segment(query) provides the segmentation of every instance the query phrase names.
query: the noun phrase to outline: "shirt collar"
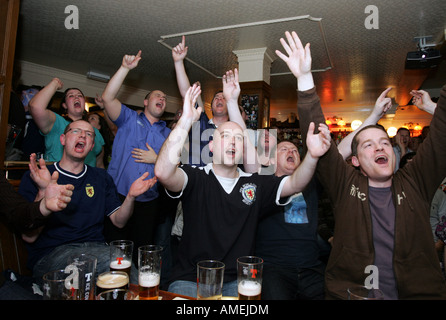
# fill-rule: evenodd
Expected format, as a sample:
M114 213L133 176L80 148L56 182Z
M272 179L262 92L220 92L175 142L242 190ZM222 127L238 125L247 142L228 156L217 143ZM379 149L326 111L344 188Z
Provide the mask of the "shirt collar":
M205 166L202 168L205 170L206 174L210 174L208 173L212 170L214 173L215 176L215 171L213 169L213 162L209 163ZM250 173L247 173L242 170L238 167L237 166L237 170L239 174L239 177L249 177L253 174Z
M145 121L149 124L151 124L149 120L147 118L144 113L144 111L143 111L139 113L138 116L141 119L145 119ZM156 121L153 125L162 125L166 126L166 122L165 121L160 119L161 120Z

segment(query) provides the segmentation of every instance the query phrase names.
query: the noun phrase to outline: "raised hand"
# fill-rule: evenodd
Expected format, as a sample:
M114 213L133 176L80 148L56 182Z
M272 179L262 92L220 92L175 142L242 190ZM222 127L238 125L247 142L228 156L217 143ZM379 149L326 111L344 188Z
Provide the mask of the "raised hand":
M130 197L135 198L148 190L152 187L154 186L157 181L157 178L155 177L146 180L150 173L146 172L144 174L133 182L129 190L128 195Z
M436 108L437 104L431 100L429 93L423 90L413 90L409 93L413 96L412 102L416 106L421 110L431 113L429 114L433 114Z
M314 133L315 125L312 121L309 126L306 141L310 155L314 158L318 158L325 154L329 150L330 146L331 137L329 129L326 125L321 123L318 127L319 133L317 134Z
M191 119L194 121L198 120L202 112L202 107L194 108L195 104L198 97L201 93L201 87L196 83L188 89L186 93L184 98L183 111L182 115L180 119Z
M388 92L393 88L389 87L381 93L381 94L376 100L374 108L372 112L378 119L378 120L390 109L392 105L392 101L391 98L387 97Z
M233 72L232 70L227 71L225 75L224 74L222 78L223 86L223 93L225 98L227 102L231 100L233 100L237 101L241 90L240 88L239 81L239 74L237 68L235 68Z
M101 95L97 94L96 93L95 102L100 108L102 111L104 108L104 103Z
M298 78L306 74L311 73L311 67L312 61L310 47L309 42L304 48L301 41L297 34L294 31L291 33L287 31L285 34L287 41L286 41L281 37L280 41L287 54L287 56L278 50L276 50L276 54L287 64L290 70L296 78Z
M141 59L141 55L142 51L140 49L135 57L135 55L125 55L123 58L122 63L122 67L127 68L125 69L131 70L135 68L138 64Z
M30 175L32 179L37 185L40 191L44 189L48 186L51 181L51 175L45 164L45 160L41 158L39 160L39 167L37 164L36 159L36 155L37 154L33 153L30 156L30 164L29 162Z
M51 212L55 212L63 210L68 204L71 200L71 197L73 193L74 186L70 184L66 185L61 185L57 184L57 182L59 175L58 171L54 171L51 177L50 181L45 190L44 197L42 201L47 210ZM45 212L44 210L40 210L43 215L49 214L49 212Z
M53 78L51 82L55 87L56 91L62 89L64 85L62 81L58 78Z
M184 58L186 57L188 51L188 47L185 44L185 36L182 36L182 42L180 43L172 49L172 55L174 62L180 61L185 59Z

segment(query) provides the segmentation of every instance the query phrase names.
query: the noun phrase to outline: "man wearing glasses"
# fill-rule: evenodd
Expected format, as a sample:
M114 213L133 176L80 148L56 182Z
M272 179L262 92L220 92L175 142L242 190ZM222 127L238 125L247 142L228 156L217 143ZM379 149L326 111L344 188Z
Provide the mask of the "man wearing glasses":
M22 178L19 191L28 201L39 201L42 193L48 185L53 172L58 171L59 175L58 184L72 184L74 189L71 201L65 209L49 216L44 226L23 236L24 240L28 242L28 267L33 271L33 275L38 282L46 272L65 268L68 257L74 254L87 253L97 257L97 272L107 271L109 267L109 249L103 236L104 220L108 217L113 224L119 228L123 228L132 214L135 198L146 191L155 184L157 178L145 179L150 175L146 172L133 182L124 201L121 204L114 182L105 169L90 166L85 164L85 157L93 147L95 134L92 125L82 119L69 124L60 137L60 141L64 148L62 159L47 167L43 159L39 160L40 169L35 160L35 154L31 155L30 169Z

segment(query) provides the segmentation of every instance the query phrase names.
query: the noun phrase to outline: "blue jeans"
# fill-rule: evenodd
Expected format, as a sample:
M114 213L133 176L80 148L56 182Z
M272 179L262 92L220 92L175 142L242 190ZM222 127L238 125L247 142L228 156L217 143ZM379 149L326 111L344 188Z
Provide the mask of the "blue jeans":
M170 284L168 291L171 292L196 298L197 296L197 283L192 281L177 280ZM238 296L237 284L237 280L232 281L223 284L222 293L223 296L230 296L234 297Z
M110 270L110 249L109 245L105 243L87 242L83 243L75 243L63 245L57 247L47 255L43 257L37 262L33 268L33 275L37 283L41 286L43 283L42 278L45 273L55 270L64 269L67 265L68 260L71 256L84 253L93 255L97 258L96 277L102 273ZM138 272L132 262L131 277L130 282L138 284Z
M292 268L269 264L265 264L263 268L262 294L261 299L264 300L321 300L325 299L324 284L324 272L325 266L321 263L320 265L312 268Z

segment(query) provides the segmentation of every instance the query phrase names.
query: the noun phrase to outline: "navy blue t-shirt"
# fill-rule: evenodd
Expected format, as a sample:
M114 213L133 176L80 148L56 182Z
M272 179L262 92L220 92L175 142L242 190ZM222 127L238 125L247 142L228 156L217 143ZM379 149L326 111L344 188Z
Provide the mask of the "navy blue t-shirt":
M74 185L74 189L71 201L65 209L59 212L52 213L49 217L42 231L36 241L31 244L27 244L28 254L28 267L32 269L33 265L41 258L52 251L55 247L69 243L96 242L104 242L103 230L105 217L110 215L116 211L121 205L116 188L110 175L103 169L85 165L83 171L79 174L75 175L60 168L59 163L55 163L46 167L52 174L56 169L59 173L58 184L70 184ZM38 191L34 182L30 176L30 172L27 170L22 179L19 189L19 193L25 197L28 201L33 202Z
M294 268L310 268L320 264L319 256L320 251L317 239L318 217L318 196L316 186L313 179L303 192L293 196L291 203L284 207L277 207L276 213L261 220L259 224L256 240L256 254L264 259L264 264L271 264Z

